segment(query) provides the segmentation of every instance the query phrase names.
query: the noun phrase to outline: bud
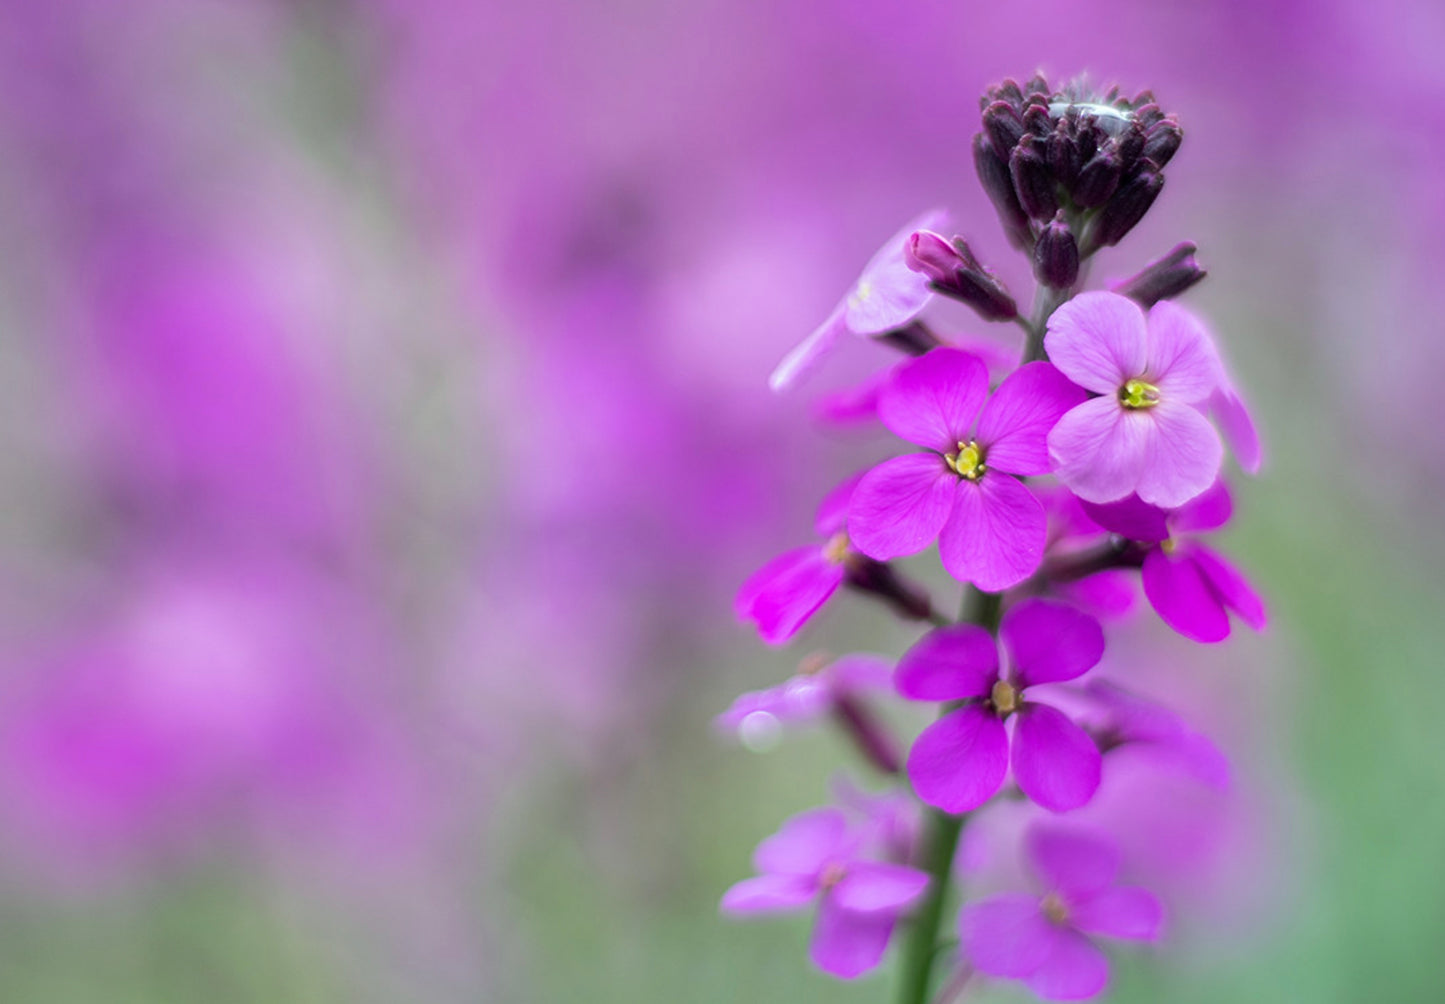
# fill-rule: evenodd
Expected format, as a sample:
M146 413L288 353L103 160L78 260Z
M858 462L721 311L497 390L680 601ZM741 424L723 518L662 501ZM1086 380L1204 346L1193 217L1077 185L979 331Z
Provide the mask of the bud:
M975 135L973 142L975 167L982 186L996 209L1011 244L1027 251L1032 245L1032 236L1029 230L1027 215L1019 204L1007 163L994 150L988 137L981 133Z
M986 109L983 115L983 126L996 153L1002 158L1007 159L1014 148L1023 137L1025 132L1023 121L1016 110L1004 101L996 101Z
M1116 155L1124 171L1128 172L1135 164L1143 153L1146 142L1145 131L1136 121L1116 140Z
M1014 149L1009 162L1010 174L1020 205L1033 218L1043 220L1051 218L1059 209L1054 179L1041 152L1030 145L1020 145Z
M1148 131L1142 154L1161 168L1171 159L1182 143L1182 130L1176 123L1166 120L1160 122Z
M1176 297L1203 279L1207 273L1193 259L1197 246L1190 242L1183 242L1162 257L1147 266L1135 276L1115 285L1114 291L1133 299L1147 309L1159 301Z
M1045 155L1050 169L1059 183L1070 189L1074 186L1083 163L1080 157L1078 144L1064 120L1060 120L1046 141Z
M1082 208L1094 208L1106 204L1117 189L1122 172L1121 166L1113 152L1105 151L1094 156L1081 170L1073 191L1073 199Z
M985 320L1010 320L1017 316L1017 304L1000 282L980 264L965 241L958 237L951 243L936 233L927 230L914 233L905 246L905 260L909 267L927 277L935 290L968 304Z
M1066 289L1072 286L1078 277L1080 265L1080 255L1075 237L1060 213L1042 230L1035 245L1033 256L1034 274L1041 283L1059 289Z
M1164 184L1163 175L1147 166L1138 175L1121 185L1097 219L1094 241L1100 246L1111 246L1116 244L1142 219L1157 197Z

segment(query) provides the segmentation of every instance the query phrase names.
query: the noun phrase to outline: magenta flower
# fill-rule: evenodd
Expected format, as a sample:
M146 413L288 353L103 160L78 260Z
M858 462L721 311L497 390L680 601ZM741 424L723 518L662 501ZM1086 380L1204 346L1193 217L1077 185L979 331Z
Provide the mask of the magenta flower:
M833 710L839 701L869 692L890 689L892 669L890 660L877 655L853 654L828 662L818 659L806 659L798 674L778 686L742 694L714 722L719 728L739 735L747 744L766 743L781 725L810 723Z
M835 808L817 808L792 817L773 835L761 842L753 857L758 876L740 881L725 893L720 906L724 913L743 916L796 910L817 902L817 915L810 947L811 958L822 970L842 978L854 978L878 966L897 920L923 895L929 880L926 873L904 865L860 857L864 834L849 828L844 812Z
M981 973L1024 981L1034 993L1048 1000L1083 1000L1099 994L1108 982L1108 961L1087 935L1153 942L1161 936L1163 913L1159 900L1143 888L1113 886L1119 865L1119 850L1106 836L1084 831L1035 824L1025 838L1029 861L1047 888L1042 896L1023 893L1003 894L963 907L958 921L964 954Z
M819 506L814 528L824 542L787 551L753 574L742 586L735 600L734 608L738 619L754 621L763 640L770 644L783 644L794 636L802 626L836 591L846 576L846 561L850 553L849 539L844 530L849 500L862 475L855 475L830 492Z
M1093 617L1061 604L1035 599L1020 603L1004 616L999 633L1012 664L1007 672L1001 670L997 643L987 631L971 624L933 630L903 656L894 675L899 693L911 699L963 703L934 722L915 740L906 768L916 793L926 802L953 814L969 811L983 804L1001 788L1009 764L1019 787L1034 803L1056 812L1082 807L1092 797L1100 781L1101 757L1093 740L1065 714L1048 704L1025 699L1024 692L1032 686L1076 679L1098 663L1105 649L1102 629ZM1014 719L1012 738L1005 731L1005 720Z
M1085 695L1099 712L1098 720L1090 723L1097 742L1106 752L1122 746L1147 745L1156 759L1175 767L1217 790L1224 791L1230 787L1230 769L1228 759L1215 743L1206 736L1191 729L1177 712L1104 680L1093 679L1084 688Z
M1054 365L1076 384L1100 396L1083 402L1063 416L1048 435L1048 448L1059 479L1085 501L1107 503L1135 493L1151 504L1175 508L1206 489L1217 476L1224 452L1219 435L1201 412L1223 380L1217 352L1199 321L1171 301L1159 301L1146 315L1135 302L1115 293L1087 291L1060 307L1050 319L1044 345Z
M1015 475L1046 475L1050 470L1045 438L1059 417L1085 397L1049 363L1029 363L1007 377L988 401L988 372L980 358L959 350L942 348L897 366L880 394L878 409L880 421L897 435L929 451L888 460L865 474L849 503L849 532L857 549L879 561L919 552L937 538L943 565L954 577L991 593L1017 584L1035 571L1045 548L1047 518L1042 504Z
M787 389L829 353L847 332L862 336L880 335L903 327L917 317L934 295L927 278L911 269L905 259L905 245L916 230L941 227L948 217L942 209L933 209L911 221L885 243L867 264L862 274L824 322L780 363L770 378L770 386L775 392Z
M1233 611L1257 632L1266 626L1267 617L1263 601L1241 572L1216 552L1193 539L1192 535L1221 528L1232 516L1232 502L1226 485L1222 480L1183 506L1170 512L1145 503L1135 495L1108 505L1084 505L1092 519L1111 531L1151 547L1143 560L1142 581L1146 597L1164 622L1184 636L1203 643L1223 641L1230 633L1229 611Z

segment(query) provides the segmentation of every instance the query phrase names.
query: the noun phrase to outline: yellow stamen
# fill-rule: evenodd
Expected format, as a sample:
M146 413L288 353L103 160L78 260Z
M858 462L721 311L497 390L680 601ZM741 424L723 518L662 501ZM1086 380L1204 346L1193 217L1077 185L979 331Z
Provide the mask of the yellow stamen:
M849 552L849 539L846 532L839 532L829 539L823 547L823 557L832 564L840 564L845 560Z
M1177 541L1173 538L1167 538L1160 543L1161 550L1167 555L1172 554L1175 550L1177 546Z
M1160 395L1157 387L1141 379L1131 378L1120 388L1118 396L1121 404L1127 409L1134 410L1154 407L1160 402Z
M1067 924L1069 917L1068 906L1057 892L1050 892L1043 899L1041 905L1042 911L1051 922L1058 925Z
M987 470L984 464L982 451L976 442L971 441L967 443L958 442L958 452L945 455L945 460L950 469L960 476L972 481L978 480Z
M993 685L990 696L990 700L1000 717L1005 717L1017 710L1019 703L1019 692L1012 684L1005 680L1000 679Z
M846 867L838 862L829 862L823 868L819 877L820 886L825 891L838 884L846 875Z
M807 655L800 663L798 669L798 676L812 676L818 674L832 662L833 658L830 653L824 650L818 650Z

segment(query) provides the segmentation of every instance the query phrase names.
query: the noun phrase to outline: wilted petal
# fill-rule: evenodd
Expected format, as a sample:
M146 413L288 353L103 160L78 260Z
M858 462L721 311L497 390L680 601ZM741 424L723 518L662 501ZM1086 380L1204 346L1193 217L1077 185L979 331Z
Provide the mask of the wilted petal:
M1001 786L1006 772L1008 741L1003 724L993 713L976 704L951 712L930 725L916 740L908 758L907 771L916 793L927 803L950 813L970 811L987 801Z
M1216 552L1201 545L1195 545L1192 552L1197 568L1220 601L1227 607L1235 611L1252 629L1259 631L1265 628L1267 621L1266 610L1262 599L1241 573Z
M720 906L722 913L741 916L796 910L809 904L818 892L818 883L809 877L792 875L767 874L746 879L734 885L724 894Z
M996 592L1020 583L1038 569L1047 540L1047 516L1041 503L1023 483L1007 473L991 473L974 482L959 478L953 512L939 534L940 558L945 568L960 581L972 583L985 592Z
M1150 552L1145 559L1142 571L1142 582L1146 597L1164 622L1185 637L1203 643L1214 643L1226 638L1230 631L1228 616L1220 600L1210 587L1193 558L1197 545L1167 556L1161 549Z
M1084 1000L1098 995L1108 983L1108 963L1104 954L1083 935L1068 928L1055 928L1052 932L1049 954L1043 963L1026 981L1032 991L1046 1000Z
M1066 715L1052 707L1034 702L1025 702L1018 713L1012 743L1011 761L1015 780L1027 796L1038 805L1055 812L1068 811L1086 804L1098 788L1101 770L1101 756L1093 740Z
M810 957L820 969L840 978L852 979L878 966L886 949L896 920L891 913L874 914L858 913L845 909L831 896L825 896L819 906L810 946Z
M1050 361L1072 381L1087 390L1113 397L1126 380L1144 375L1147 358L1147 328L1144 312L1132 300L1114 293L1094 291L1080 294L1058 308L1048 320L1045 345Z
M1052 946L1052 926L1041 911L1039 898L1029 894L1016 893L996 896L964 906L959 917L960 938L964 954L980 972L1003 978L1027 978L1045 962Z
M1085 501L1101 503L1122 499L1137 488L1147 457L1153 422L1144 411L1127 411L1112 395L1089 400L1065 414L1048 435L1048 445L1052 465L1061 482Z
M821 360L833 350L847 331L844 313L844 304L840 303L824 322L786 356L773 372L769 381L770 388L776 392L785 391L816 369Z
M797 876L815 876L828 860L847 854L850 842L846 817L838 808L825 807L806 811L787 820L778 831L761 842L754 853L753 862L758 872Z
M1146 890L1134 887L1108 888L1071 906L1070 922L1080 930L1092 934L1130 940L1158 940L1162 930L1163 910L1157 898Z
M819 506L815 519L815 530L820 537L830 537L842 531L845 527L850 500L855 489L867 472L860 471L845 480L827 494Z
M896 689L904 696L915 700L948 701L987 696L998 677L998 651L996 641L988 631L976 625L959 625L936 629L925 636L900 658L894 677Z
M1184 404L1193 404L1207 399L1219 385L1223 377L1218 355L1206 330L1196 317L1173 301L1161 300L1150 310L1148 320L1148 356L1146 368L1149 379L1167 399Z
M936 348L921 357L899 364L880 393L877 413L883 425L906 441L944 453L954 452L959 442L968 440L970 431L988 392L988 375L986 365L975 356L957 349Z
M795 635L805 621L831 597L843 580L845 570L841 564L827 560L817 545L788 551L767 564L744 583L735 601L735 611L740 620L754 620L763 640L770 644L782 644Z
M832 889L832 896L838 905L850 911L870 913L884 911L895 917L914 903L927 888L929 881L928 873L904 865L874 861L856 861L849 865L845 877Z
M1102 504L1087 502L1080 503L1086 514L1102 527L1128 539L1144 543L1153 543L1165 540L1170 536L1167 511L1157 506L1144 502L1134 493L1115 502Z
M1137 487L1141 500L1166 508L1179 507L1210 487L1218 476L1223 456L1223 448L1216 429L1192 406L1164 399L1146 413L1152 424Z
M979 419L977 438L985 450L985 461L990 469L1026 476L1039 476L1051 472L1046 437L1061 416L1087 399L1087 394L1048 362L1033 362L1023 366L1003 381L984 407Z
M1025 843L1029 861L1050 889L1062 893L1071 906L1103 891L1115 881L1120 861L1120 854L1115 842L1101 832L1078 826L1044 822L1033 825L1026 834Z
M894 458L870 470L855 489L849 507L848 524L850 539L858 551L878 560L885 560L915 553L927 547L938 535L953 509L957 477L937 454L921 453Z
M1228 488L1223 479L1217 479L1209 488L1177 509L1169 516L1168 525L1173 534L1185 534L1212 531L1224 526L1232 516L1232 501Z
M1088 614L1064 604L1031 598L1013 608L1003 619L1000 631L1013 662L1014 678L1019 686L1027 687L1042 683L1059 682L1075 679L1097 664L1104 652L1105 641L1102 629L1097 620Z

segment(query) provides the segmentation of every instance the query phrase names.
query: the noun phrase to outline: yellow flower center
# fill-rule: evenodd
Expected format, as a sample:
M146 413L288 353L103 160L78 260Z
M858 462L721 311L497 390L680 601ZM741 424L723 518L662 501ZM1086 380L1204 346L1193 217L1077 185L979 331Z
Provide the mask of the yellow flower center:
M828 862L823 868L819 876L819 884L824 891L828 890L837 885L846 875L846 867L838 862Z
M1177 547L1177 543L1175 539L1171 537L1160 542L1160 549L1167 555L1173 554Z
M1067 924L1069 917L1069 911L1067 905L1059 894L1055 892L1050 892L1042 899L1041 908L1048 920L1057 925Z
M957 452L945 455L945 460L949 468L960 477L976 482L987 470L984 464L982 451L976 442L971 441L967 443L959 442Z
M1019 691L1010 682L1000 678L992 687L990 699L995 710L1000 717L1005 717L1017 710L1019 703Z
M849 552L849 539L846 532L839 532L830 538L823 547L823 557L829 562L835 564L841 564L846 558Z
M1127 409L1134 410L1154 407L1160 400L1159 390L1156 386L1137 378L1131 378L1120 388L1118 396L1121 404Z

